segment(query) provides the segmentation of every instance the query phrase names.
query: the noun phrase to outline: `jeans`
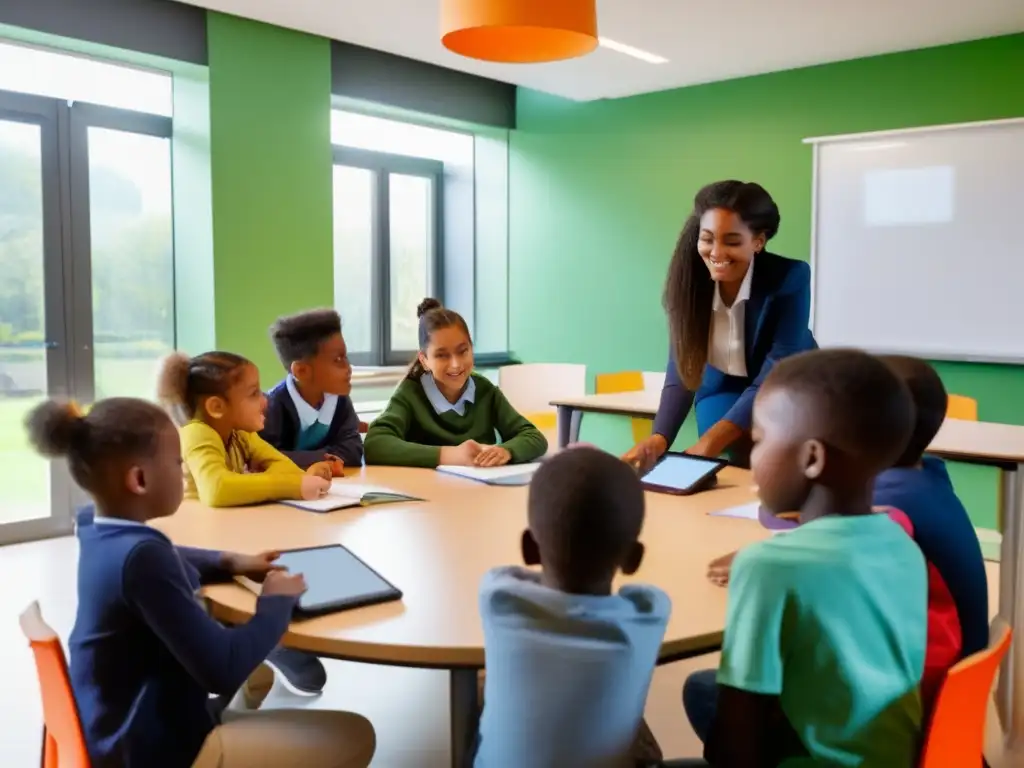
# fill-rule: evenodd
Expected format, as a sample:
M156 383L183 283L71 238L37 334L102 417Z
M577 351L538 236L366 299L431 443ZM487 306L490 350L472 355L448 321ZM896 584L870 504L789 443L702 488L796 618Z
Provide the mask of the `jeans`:
M683 705L688 719L694 731L702 743L706 743L717 710L718 690L716 679L717 670L709 669L692 673L685 681L682 693Z

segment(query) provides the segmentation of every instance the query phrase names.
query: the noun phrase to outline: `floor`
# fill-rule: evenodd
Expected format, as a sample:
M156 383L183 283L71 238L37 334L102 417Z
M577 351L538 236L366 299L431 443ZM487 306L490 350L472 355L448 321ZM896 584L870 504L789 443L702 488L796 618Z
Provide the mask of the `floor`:
M0 548L0 656L6 663L4 686L0 686L0 714L6 734L25 734L24 739L0 738L0 766L7 768L28 768L39 765L41 718L37 684L31 655L18 629L17 614L34 599L40 600L45 617L65 640L73 623L77 549L74 539L64 538ZM324 695L314 698L298 698L276 685L264 706L346 709L361 712L376 725L379 749L372 765L381 768L448 768L448 710L447 677L444 672L372 666L343 662L327 661L329 680ZM700 747L683 714L679 696L683 682L691 670L716 665L717 657L709 656L658 668L648 700L646 718L668 758L699 755ZM990 592L995 599L998 582L998 565L989 564ZM993 768L1000 762L990 749ZM998 733L991 734L991 744L998 744Z

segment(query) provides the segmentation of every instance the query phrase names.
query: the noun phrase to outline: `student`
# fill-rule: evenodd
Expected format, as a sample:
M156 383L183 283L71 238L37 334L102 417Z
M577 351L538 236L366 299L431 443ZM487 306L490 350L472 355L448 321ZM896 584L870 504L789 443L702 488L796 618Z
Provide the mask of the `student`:
M324 496L329 489L332 469L327 461L313 464L305 472L256 434L264 425L265 396L260 388L257 368L245 358L228 352L209 352L192 358L180 353L172 354L163 362L158 381L158 396L168 407L180 426L180 437L185 470L185 496L212 507L251 505L286 499L314 499ZM326 682L326 670L314 655L279 647L268 658L268 664L281 674L285 683L295 694L309 695L321 692Z
M528 527L522 534L522 553L525 564L542 566L539 572L515 567L497 568L484 577L479 594L488 665L475 768L505 768L510 766L600 768L627 765L641 724L647 693L671 609L669 597L657 587L630 583L613 594L613 580L619 571L630 575L638 570L645 549L638 540L644 519L644 494L634 470L613 456L592 448L577 447L554 456L538 469L529 488Z
M987 577L981 548L967 512L956 495L943 460L923 454L944 421L949 398L939 376L927 362L913 357L883 356L883 360L907 386L913 399L914 427L909 443L893 467L882 472L874 483L873 503L878 510L898 510L906 519L901 522L920 547L929 567L928 625L929 629L925 672L922 681L922 696L928 711L949 668L958 661L987 647L989 630ZM728 562L712 565L712 579L720 582L728 579ZM771 522L772 527L792 527L796 523Z
M911 522L912 534L930 567L930 610L928 657L923 687L926 702L932 701L948 669L958 661L987 647L989 631L987 577L980 545L968 513L956 495L943 460L923 454L938 432L946 415L949 397L939 376L926 361L910 357L886 355L883 360L908 387L914 401L916 418L912 436L904 451L891 468L879 475L874 486L874 504L901 510Z
M245 358L228 352L209 352L192 358L176 352L164 359L159 376L158 394L180 426L186 484L185 496L214 507L251 505L286 499L314 499L326 495L332 474L329 462L315 463L305 472L256 434L264 428L266 399L260 388L257 367Z
M365 439L366 460L368 464L378 464L434 468L440 465L471 465L489 467L534 461L547 453L547 442L541 432L514 409L498 388L485 377L474 374L472 341L465 321L457 312L443 308L436 299L426 299L418 306L420 350L405 379L396 390L384 412L371 425ZM496 444L496 431L502 444Z
M275 552L252 556L174 547L165 535L145 523L174 513L182 500L181 452L177 430L160 408L140 400L116 398L98 402L85 416L72 405L45 402L28 415L27 426L33 445L47 458L67 458L73 480L96 501L93 522L79 526L78 610L70 641L70 678L93 768L229 768L249 766L368 766L375 747L374 729L363 717L343 712L274 711L251 713L224 713L224 723L210 707L210 694L232 695L277 644L288 627L295 604L306 588L303 577L274 568ZM194 595L201 584L228 579L240 574L264 581L253 619L233 629L223 627L207 615Z
M359 421L350 398L352 370L341 328L341 319L336 311L326 309L310 311L280 319L271 327L271 336L278 356L289 375L267 394L268 404L265 427L259 435L303 469L323 461L338 461L336 475L343 466L361 466L364 448L359 432Z
M766 379L755 399L751 464L762 504L773 515L799 509L801 527L741 550L732 562L726 627L715 695L705 701L707 675L700 673L684 688L684 704L696 732L705 742L705 757L714 765L734 767L797 765L801 756L828 765L911 766L917 758L923 711L918 687L924 667L927 632L927 575L919 547L886 515L872 514L872 491L876 474L896 461L909 440L913 425L911 394L882 360L855 350L827 350L799 354L779 363Z

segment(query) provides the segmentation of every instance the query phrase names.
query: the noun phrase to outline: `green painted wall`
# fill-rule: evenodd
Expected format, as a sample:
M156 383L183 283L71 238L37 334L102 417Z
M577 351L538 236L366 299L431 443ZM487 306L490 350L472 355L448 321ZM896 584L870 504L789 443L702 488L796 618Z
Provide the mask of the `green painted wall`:
M329 40L212 12L208 16L210 110L216 346L245 354L258 364L265 384L279 379L282 371L267 338L267 328L278 315L312 307L333 305L332 252L332 153L330 139L331 70ZM187 306L188 297L180 297L181 306Z
M809 258L812 151L801 143L804 137L946 123L1024 116L1024 34L958 45L852 61L610 101L576 103L525 90L519 92L518 125L510 140L510 347L525 360L584 362L592 373L614 370L663 368L667 347L667 330L659 299L669 256L697 187L723 177L762 182L778 201L784 217L773 250L795 258ZM981 419L1024 424L1024 370L1011 366L941 363L938 367L950 390L978 398ZM979 524L994 520L995 475L987 468L957 467L955 480ZM588 416L583 436L615 450L629 443L628 424Z

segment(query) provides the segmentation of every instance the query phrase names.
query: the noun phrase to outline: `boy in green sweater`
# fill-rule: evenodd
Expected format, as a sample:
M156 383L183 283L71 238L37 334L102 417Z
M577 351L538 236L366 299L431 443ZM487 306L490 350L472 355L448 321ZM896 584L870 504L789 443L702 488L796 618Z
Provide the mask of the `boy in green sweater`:
M431 468L443 465L491 467L536 460L547 452L547 441L540 431L516 411L497 387L484 377L473 374L473 347L467 324L458 313L444 308L436 299L426 299L418 306L420 351L407 376L393 395L385 411L370 426L364 445L366 463Z

